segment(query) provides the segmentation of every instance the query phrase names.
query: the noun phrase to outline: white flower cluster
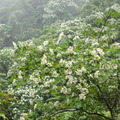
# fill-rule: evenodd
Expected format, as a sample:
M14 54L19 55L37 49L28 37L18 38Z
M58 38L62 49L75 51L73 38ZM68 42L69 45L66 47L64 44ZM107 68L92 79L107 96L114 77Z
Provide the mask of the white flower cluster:
M100 59L100 56L103 56L104 54L103 50L101 48L97 48L96 50L94 49L92 51L90 51L91 55L93 55L94 56L94 60L99 60ZM97 53L99 53L99 55ZM100 55L100 56L99 55Z
M67 74L66 79L68 79L67 85L69 86L72 85L72 84L77 82L77 78L74 77L70 75L68 75Z
M71 92L71 88L68 88L64 86L61 88L61 93L66 94L70 94Z
M40 45L36 47L39 49L37 50L42 51L43 49L44 48Z
M76 87L79 91L80 89L81 94L79 94L79 99L81 100L85 100L86 98L86 96L89 92L87 88L83 88L81 84L77 84L79 85L76 85Z
M99 70L98 70L94 73L94 77L97 78L99 77Z
M71 46L69 46L69 47L66 52L66 53L71 54L76 54L73 49L75 49Z
M58 73L54 70L52 76L53 77L58 77Z
M14 41L13 44L13 45L15 49L17 49L17 45Z
M84 65L80 70L78 69L75 71L77 75L83 75L81 74L86 72L86 68L85 70Z
M120 43L114 42L116 43L111 44L114 46L119 49L120 49Z
M20 79L24 78L22 76L22 71L20 70L18 74L18 78Z
M66 66L64 67L69 68L72 66L72 61L66 61Z
M54 106L58 106L59 102L60 101L56 101L54 104Z
M53 49L49 48L49 50L52 56L54 53Z
M42 45L47 46L49 42L47 40L42 43L44 44Z
M64 71L65 74L70 75L72 74L72 71L68 69Z
M31 80L35 82L37 85L40 81L41 82L40 76L39 75L39 71L34 71L30 76L30 80Z
M44 54L42 59L41 62L42 65L47 64L47 56Z
M101 48L97 48L97 50L102 57L104 54L103 50Z
M59 35L58 40L56 44L59 44L60 40L64 37L64 33L62 31Z

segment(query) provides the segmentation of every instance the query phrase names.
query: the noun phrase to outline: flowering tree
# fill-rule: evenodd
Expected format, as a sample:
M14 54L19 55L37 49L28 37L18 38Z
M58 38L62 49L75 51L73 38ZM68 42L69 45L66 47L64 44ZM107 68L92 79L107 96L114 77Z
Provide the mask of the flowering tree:
M112 120L117 120L120 109L120 47L120 43L115 42L118 37L119 33L118 28L119 22L120 6L116 4L106 10L106 14L99 12L95 15L96 17L96 26L94 27L90 24L85 23L82 19L78 18L61 24L60 33L57 41L49 40L44 41L42 45L36 46L32 41L20 42L17 44L14 43L15 55L17 59L10 70L8 76L12 83L9 87L8 91L18 98L17 104L12 103L13 107L14 119L20 118L20 120L29 119L29 118L41 120L45 119L47 120L62 119L61 114L65 112L70 112L79 111L83 114L93 115L101 117L105 119ZM108 115L105 115L107 111ZM73 41L72 45L70 43Z

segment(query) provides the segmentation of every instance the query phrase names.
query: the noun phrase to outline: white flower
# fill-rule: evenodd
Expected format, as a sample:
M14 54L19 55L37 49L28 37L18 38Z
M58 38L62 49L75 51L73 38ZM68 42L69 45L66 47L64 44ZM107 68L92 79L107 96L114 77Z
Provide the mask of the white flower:
M17 49L17 45L14 41L13 44L13 45L15 49Z
M17 66L17 62L14 62L12 66L14 67Z
M48 81L44 83L44 87L49 87L50 85L50 83Z
M67 89L64 85L61 89L61 93L67 94Z
M28 60L26 59L28 58L24 57L20 59L22 60L20 61L23 61Z
M94 55L92 56L96 55L96 50L95 49L92 51L90 51L91 55Z
M55 90L57 89L57 86L55 85L54 84L52 89Z
M42 51L43 47L41 45L37 47L38 49L38 50Z
M85 100L86 98L85 94L84 93L80 93L82 94L79 94L79 99L81 100Z
M34 111L37 107L37 104L34 105Z
M94 58L94 60L99 60L100 59L99 55L95 55Z
M98 78L99 72L99 70L95 72L94 75L95 78Z
M45 46L49 45L48 44L48 41L44 41L43 44Z
M66 61L66 66L64 67L70 68L72 65L72 61L68 61L67 63Z
M58 73L54 70L52 76L53 77L58 77Z
M59 35L58 40L56 44L59 44L60 40L63 38L64 34L62 31Z
M54 106L58 106L59 101L56 101L54 104Z
M92 78L94 77L92 76L94 75L90 74L88 75L89 79Z
M93 41L92 46L98 46L100 44L98 42L94 42Z
M66 52L67 53L71 54L75 54L74 50L73 52L73 47L71 46L70 45Z
M78 68L76 71L75 71L77 75L80 75L84 72L86 72L86 70L83 66L80 71Z
M52 56L54 54L53 49L50 48L49 50Z
M41 64L43 64L43 65L47 63L47 57L44 53L42 60L41 59Z
M36 84L40 82L41 80L39 78L35 78L33 79Z
M47 63L47 64L50 68L52 65L52 63Z
M87 94L89 93L87 88L82 88L81 91L82 93Z
M82 72L86 72L86 70L83 66L81 69Z
M60 59L59 63L66 63L66 61L62 59Z
M68 69L63 73L70 75L71 73L72 75L72 71Z
M119 50L120 48L120 43L115 42L113 45L114 46L116 46Z
M64 85L61 90L61 93L66 94L70 94L71 90L70 88L66 88Z
M61 54L59 53L58 52L57 57L61 57Z
M72 39L74 40L79 39L79 36L76 36Z
M21 114L23 117L27 116L27 113L23 113Z
M77 69L76 71L75 71L77 75L81 75L82 74L82 70Z
M104 54L103 50L99 48L97 48L97 50L102 57Z
M25 120L25 118L24 117L20 117L19 120Z
M16 50L11 50L11 54L14 55L15 51Z
M18 77L20 79L22 79L23 78L21 74L23 73L20 71L19 70Z
M76 88L80 90L82 89L82 88L81 84L77 84L79 85L76 85Z
M31 99L29 101L31 106L33 104L33 100Z

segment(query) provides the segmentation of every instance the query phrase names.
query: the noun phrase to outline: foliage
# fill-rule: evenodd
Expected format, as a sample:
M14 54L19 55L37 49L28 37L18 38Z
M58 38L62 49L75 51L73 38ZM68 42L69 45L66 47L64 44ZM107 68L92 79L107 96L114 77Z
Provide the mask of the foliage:
M119 35L118 29L116 29L119 24L120 8L119 4L116 4L106 10L106 13L97 12L95 16L96 18L95 22L96 26L92 26L92 24L87 24L83 19L77 18L71 21L63 22L60 27L58 25L58 29L56 33L58 39L52 39L54 35L50 36L45 36L41 39L46 39L41 45L37 46L30 40L29 41L14 43L16 61L11 68L8 75L9 79L13 83L9 87L8 91L18 99L17 104L12 103L13 110L11 112L15 114L13 118L16 119L23 119L32 120L36 119L40 120L44 119L46 120L55 119L60 120L66 117L66 119L70 118L71 116L70 112L74 113L78 112L85 120L84 115L88 114L88 119L91 117L96 119L96 116L103 117L100 119L117 120L120 109L120 79L120 43L115 42ZM107 112L110 113L110 117L106 115ZM51 35L52 32L47 32ZM68 112L66 115L65 112Z

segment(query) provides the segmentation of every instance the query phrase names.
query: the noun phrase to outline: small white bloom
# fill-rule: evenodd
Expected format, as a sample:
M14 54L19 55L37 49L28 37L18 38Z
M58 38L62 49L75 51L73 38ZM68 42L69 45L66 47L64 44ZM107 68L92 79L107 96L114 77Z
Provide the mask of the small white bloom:
M37 107L37 104L34 105L34 111Z
M75 54L75 53L72 46L69 46L69 47L66 52L67 53L71 54Z
M52 76L53 77L58 77L58 73L54 70Z
M70 75L71 73L72 75L72 71L68 69L63 73Z
M66 66L64 67L70 68L72 65L72 61L68 61L67 63L66 61Z
M38 49L38 50L42 51L43 47L41 45L37 47Z
M15 49L17 49L17 45L14 41L13 44L13 45Z
M81 100L85 100L86 98L85 94L84 93L80 93L82 94L79 94L79 99Z
M91 55L94 55L92 56L96 55L96 50L95 49L92 51L90 51Z
M48 41L44 41L43 44L45 46L49 45L48 44Z
M99 74L99 70L95 72L94 75L95 78L98 78Z
M50 48L49 50L52 56L54 54L53 49Z
M76 88L80 90L82 89L82 88L81 84L77 84L79 85L76 85Z
M99 48L97 48L97 50L102 57L104 54L103 50Z
M20 117L19 120L25 120L25 118L24 117Z
M48 81L44 83L44 87L49 87L50 85L50 83Z
M59 101L56 101L54 104L54 106L58 106Z
M59 44L60 40L64 37L64 33L62 31L59 35L58 40L56 44Z

